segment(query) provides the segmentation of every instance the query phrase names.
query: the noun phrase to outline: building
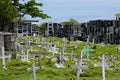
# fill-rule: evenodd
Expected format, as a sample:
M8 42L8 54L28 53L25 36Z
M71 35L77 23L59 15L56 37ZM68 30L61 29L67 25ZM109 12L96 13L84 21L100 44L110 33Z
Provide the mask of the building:
M51 36L61 36L61 28L62 28L61 24L57 23L47 22L48 23L44 23L46 24L45 27L45 35L46 37Z
M34 34L38 35L39 33L39 31L32 25L36 25L37 22L38 24L38 20L25 20L25 24L19 25L17 27L17 32L18 36L33 36Z
M16 33L4 32L0 32L0 57L2 54L2 47L4 47L5 56L6 55L13 54L16 54L16 51L17 49L15 45L16 39Z
M63 26L62 25L62 24L55 23L49 22L51 23L46 23L45 37L46 36L51 36L66 37L70 37L68 38L72 37L73 40L73 37L79 39L77 40L87 41L88 36L89 37L89 41L92 42L94 38L95 43L102 43L100 42L107 43L112 43L110 44L116 43L116 44L120 43L120 20L91 20L91 21L84 23L77 24L73 26L74 25L67 25L67 24Z
M114 33L114 43L120 44L120 20L116 20L115 22Z

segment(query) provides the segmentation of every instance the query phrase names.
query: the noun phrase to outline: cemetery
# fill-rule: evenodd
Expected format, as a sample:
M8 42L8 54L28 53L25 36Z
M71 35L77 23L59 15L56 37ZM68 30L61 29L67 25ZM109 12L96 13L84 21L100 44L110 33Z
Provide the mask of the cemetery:
M54 2L48 0L45 4L50 3L54 3L50 8L49 6L42 8L45 0L39 2L39 0L0 0L0 80L120 80L120 36L120 13L115 14L116 19L110 18L110 14L109 12L115 13L113 11L118 12L113 9L118 9L118 6L113 6L114 0L110 5L100 0L101 4L96 4L97 1L92 1L86 2L82 1L82 9L80 7L81 2L77 4L71 2L66 0L66 2L61 0L63 2L53 1ZM61 19L66 20L69 15L69 21L61 21ZM56 12L54 16L50 15L49 11L53 13ZM80 19L80 23L73 18ZM42 9L46 9L45 12L49 13L47 15ZM82 18L86 19L88 21L86 23ZM68 6L66 11L63 7ZM88 6L89 11L86 12ZM35 21L35 18L40 19ZM41 25L37 24L40 21ZM95 7L94 10L90 9ZM87 6L83 6L87 3ZM93 5L89 5L89 2ZM72 6L68 4L72 3L72 5ZM105 11L104 8L108 8ZM106 11L111 9L112 11ZM88 13L83 15L82 13ZM96 9L98 11L93 11ZM92 14L94 12L98 13ZM89 17L89 22L87 19ZM49 9L53 8L54 10ZM75 1L73 0L73 2L77 2ZM62 3L66 3L65 5ZM100 15L96 14L99 13ZM108 19L105 18L109 17ZM96 7L99 6L99 8ZM56 18L59 17L59 19ZM78 2L81 0L77 1ZM103 15L106 14L108 15ZM66 14L67 11L67 15Z
M17 46L16 44L17 53L12 55L9 57L7 57L2 48L0 48L2 53L0 57L0 80L119 80L120 68L120 60L119 45L113 44L115 45L105 44L96 44L92 42L89 42L89 39L87 39L87 42L77 41L69 41L67 38L49 37L46 38L42 36L35 37L37 36L20 36L18 37L17 38Z

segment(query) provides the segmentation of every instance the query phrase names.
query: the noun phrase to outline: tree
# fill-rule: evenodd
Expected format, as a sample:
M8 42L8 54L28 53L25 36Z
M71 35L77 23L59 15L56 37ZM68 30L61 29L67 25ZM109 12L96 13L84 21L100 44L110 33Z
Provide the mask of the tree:
M120 13L116 13L115 15L117 20L120 20Z
M73 25L79 24L79 22L74 19L71 18L69 21L70 24Z
M45 33L46 23L42 23L40 26L39 32L43 35Z
M30 0L25 3L20 3L19 0L12 0L13 2L12 3L18 10L19 16L23 16L22 17L27 14L31 16L32 17L38 17L43 19L48 18L50 18L50 16L48 16L48 15L43 13L43 11L38 8L43 6L43 4L42 3L38 3L34 0Z
M74 19L71 18L69 21L62 22L62 24L63 26L68 25L74 26L75 25L80 23Z
M116 13L115 15L116 17L120 17L120 13Z
M12 23L14 18L17 16L17 11L15 7L11 4L11 0L0 0L0 31L3 31L4 27Z

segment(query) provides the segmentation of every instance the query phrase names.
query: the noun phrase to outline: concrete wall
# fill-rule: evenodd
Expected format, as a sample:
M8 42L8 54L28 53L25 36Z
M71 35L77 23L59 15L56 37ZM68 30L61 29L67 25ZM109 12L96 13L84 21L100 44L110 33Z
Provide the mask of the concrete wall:
M4 46L4 36L0 34L0 47L2 47L1 43L3 43Z
M4 36L0 34L0 55L2 52L1 47L4 46Z

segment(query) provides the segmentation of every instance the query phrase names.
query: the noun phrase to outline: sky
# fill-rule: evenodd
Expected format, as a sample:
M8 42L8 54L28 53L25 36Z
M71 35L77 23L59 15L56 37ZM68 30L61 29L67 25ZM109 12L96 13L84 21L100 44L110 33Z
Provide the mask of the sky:
M47 19L33 18L34 19L40 20L39 21L40 23L45 22L58 22L58 23L60 22L67 21L71 18L72 18L78 21L79 22L86 22L91 20L106 19L106 20L111 19L115 19L115 15L116 13L120 13L120 0L35 0L38 2L44 4L42 5L44 6L39 8L42 9L44 13L45 13L52 17L51 19ZM27 16L26 16L26 18L31 18Z

